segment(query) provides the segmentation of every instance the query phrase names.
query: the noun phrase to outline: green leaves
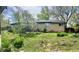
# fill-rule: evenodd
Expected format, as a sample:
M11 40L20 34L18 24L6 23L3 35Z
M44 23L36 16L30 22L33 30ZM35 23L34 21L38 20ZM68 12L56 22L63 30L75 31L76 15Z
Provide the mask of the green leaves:
M13 43L14 47L18 49L22 47L23 45L23 40L20 36L16 36L16 37Z
M2 39L2 47L5 48L9 48L10 44L10 41L6 38L7 39Z
M20 11L14 13L14 17L15 23L18 23L14 25L16 26L13 26L12 30L16 33L20 33L19 34L25 31L22 31L25 29L26 31L26 27L28 29L27 27L31 28L30 27L32 26L34 18L32 16L27 10L21 10L23 11L18 10Z
M47 6L43 7L42 8L41 13L37 15L38 18L42 20L49 20L49 10Z

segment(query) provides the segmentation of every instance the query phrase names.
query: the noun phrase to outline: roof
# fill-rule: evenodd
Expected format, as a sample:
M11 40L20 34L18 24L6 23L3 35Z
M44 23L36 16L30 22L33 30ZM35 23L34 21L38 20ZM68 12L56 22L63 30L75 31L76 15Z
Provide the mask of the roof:
M54 23L64 24L65 23L64 20L60 20L54 19L56 20L39 20L33 21L40 24L43 23L51 23L56 24ZM13 23L10 24L12 25L17 25L19 23L17 22ZM26 22L22 22L22 23L27 24Z
M37 20L36 23L66 23L62 20Z
M16 24L22 23L26 24L26 22L18 22L20 23L17 22L13 22L9 24L12 25L18 25Z

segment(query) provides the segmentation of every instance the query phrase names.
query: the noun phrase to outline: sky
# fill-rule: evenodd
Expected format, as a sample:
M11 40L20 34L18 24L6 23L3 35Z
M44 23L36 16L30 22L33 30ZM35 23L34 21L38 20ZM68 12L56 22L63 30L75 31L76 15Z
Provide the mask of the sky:
M28 7L21 7L22 9L27 10L33 15L34 15L38 14L41 10L41 7L40 6L32 7L34 6L30 7L32 6Z
M30 13L31 13L34 18L37 18L37 14L40 13L41 9L41 6L7 6L7 10L6 8L3 13L4 13L4 14L7 19L11 19L12 21L13 17L13 14L12 16L13 12L14 12L18 11L16 7L20 7L22 10L26 10ZM77 8L78 10L79 13L79 7Z
M30 13L31 13L34 18L38 18L36 16L39 12L40 14L41 8L41 6L16 6L19 7L24 10L26 10ZM7 9L3 10L5 11L3 12L6 18L10 19L14 18L12 16L13 12L19 11L15 8L17 7L12 6L8 6Z

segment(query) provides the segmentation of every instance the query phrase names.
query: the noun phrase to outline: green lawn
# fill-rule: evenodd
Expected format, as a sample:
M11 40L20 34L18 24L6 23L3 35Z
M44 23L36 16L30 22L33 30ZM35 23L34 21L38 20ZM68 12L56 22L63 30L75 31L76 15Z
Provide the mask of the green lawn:
M73 33L66 33L67 35L60 37L62 36L57 36L58 33L29 33L27 34L23 34L20 39L23 39L23 45L20 49L16 49L13 45L13 43L10 43L11 47L12 52L13 51L17 51L20 50L18 51L32 52L49 52L60 51L64 52L62 51L67 52L74 52L79 51L79 36L78 38L79 32L78 34L78 35L77 35ZM2 40L6 37L6 39L12 40L10 41L13 42L13 39L15 36L19 36L20 35L16 34L5 32L7 33L2 34L3 39Z

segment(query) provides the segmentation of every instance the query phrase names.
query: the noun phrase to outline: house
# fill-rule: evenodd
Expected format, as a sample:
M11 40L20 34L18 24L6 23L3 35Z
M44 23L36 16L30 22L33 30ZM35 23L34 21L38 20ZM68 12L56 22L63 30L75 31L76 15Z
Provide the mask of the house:
M65 31L64 26L65 22L63 20L59 20L57 19L55 20L40 20L36 21L38 31L39 30L40 31L44 31L44 30L48 32L61 32Z
M62 20L38 20L33 22L35 22L35 24L33 26L35 27L30 29L30 27L26 26L28 28L23 29L27 31L31 30L32 31L40 31L44 32L42 31L52 32L50 31L55 32L60 32L64 31L64 23L66 23ZM11 28L16 27L16 25L19 23L11 23ZM26 25L28 24L26 23L25 23ZM28 29L29 29L29 30L28 30Z
M29 24L29 27L28 24L26 22L23 23L26 26L23 28L23 31L26 31L27 32L35 31L36 32L36 31L39 31L39 32L64 32L65 31L65 32L75 32L75 30L74 27L71 26L71 24L69 24L70 22L67 23L67 26L65 27L65 25L66 23L64 22L64 20L58 20L58 19L56 19L55 20L53 19L53 20L36 20L34 21L35 24L32 24L32 26ZM11 26L13 28L13 27L16 27L16 26L18 23L12 23ZM76 21L76 22L79 25L79 20ZM79 28L76 31L79 32ZM33 27L33 28L32 28Z

